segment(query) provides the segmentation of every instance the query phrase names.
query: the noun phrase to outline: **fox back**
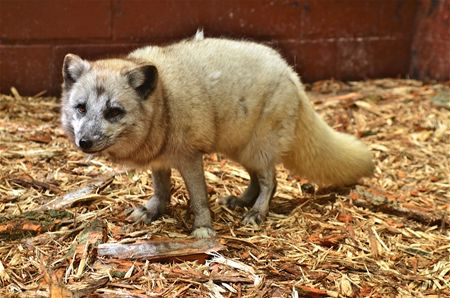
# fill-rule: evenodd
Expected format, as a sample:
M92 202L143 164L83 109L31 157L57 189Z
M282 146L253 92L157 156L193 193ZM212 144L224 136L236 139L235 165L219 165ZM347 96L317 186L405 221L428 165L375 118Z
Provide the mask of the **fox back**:
M297 113L300 103L295 84L289 80L293 72L276 51L259 44L218 39L199 40L189 40L167 47L147 47L136 50L124 58L89 62L73 55L67 55L64 65L63 103L62 120L63 126L78 147L88 153L102 152L112 157L135 166L146 166L150 161L141 159L136 163L125 157L130 154L136 157L134 150L149 142L161 144L147 144L152 152L148 157L153 158L163 143L168 152L183 151L222 152L239 161L254 153L256 144L252 142L252 135L263 134L274 141L273 145L285 147L281 151L287 150L292 138ZM150 136L149 132L156 125L161 129ZM273 150L261 144L261 151ZM286 94L282 97L274 96L281 92Z

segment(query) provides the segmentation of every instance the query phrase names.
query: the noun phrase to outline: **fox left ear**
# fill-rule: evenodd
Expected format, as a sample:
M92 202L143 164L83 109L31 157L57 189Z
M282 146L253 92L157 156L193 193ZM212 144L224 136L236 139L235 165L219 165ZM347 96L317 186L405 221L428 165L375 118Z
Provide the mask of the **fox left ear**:
M84 60L78 56L73 54L67 54L64 59L62 73L64 81L63 87L66 89L69 89L84 73L90 69L90 64L88 61Z
M132 69L125 73L125 75L128 80L129 85L134 89L143 100L147 99L149 95L153 92L157 85L158 73L157 68L153 65L147 64Z

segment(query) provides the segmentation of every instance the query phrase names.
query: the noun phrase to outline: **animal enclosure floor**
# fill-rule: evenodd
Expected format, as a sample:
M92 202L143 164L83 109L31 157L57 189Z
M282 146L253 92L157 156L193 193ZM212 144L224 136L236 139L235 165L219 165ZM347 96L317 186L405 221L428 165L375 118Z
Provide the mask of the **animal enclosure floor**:
M221 196L242 193L249 178L240 166L217 155L205 156L205 172L218 242L192 247L189 235L192 218L189 212L186 191L178 172L173 175L173 191L169 214L148 225L131 223L126 220L128 210L144 203L152 193L151 179L148 172L127 171L101 158L90 158L77 151L64 136L59 126L59 100L46 97L22 97L14 88L11 95L0 95L0 296L35 297L253 297L388 297L400 296L423 297L450 297L450 170L450 83L430 84L417 81L385 79L361 82L320 81L307 87L318 112L335 128L359 136L372 150L376 164L375 175L348 189L322 190L278 167L278 190L271 204L271 213L261 227L242 226L239 221L245 210L227 210L215 202ZM162 254L146 258L113 251L109 256L103 252L116 242L129 247L148 242L165 249Z

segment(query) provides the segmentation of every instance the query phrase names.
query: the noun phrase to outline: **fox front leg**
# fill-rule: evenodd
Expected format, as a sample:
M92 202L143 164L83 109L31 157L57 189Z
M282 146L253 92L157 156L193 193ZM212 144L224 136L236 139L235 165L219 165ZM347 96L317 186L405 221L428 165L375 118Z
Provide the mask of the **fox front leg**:
M154 195L146 202L144 206L141 206L135 209L128 218L134 221L141 221L145 223L149 223L156 219L167 211L167 206L169 202L170 198L171 188L171 180L170 182L171 170L169 169L160 169L156 170L152 170L152 177L154 189Z
M188 158L184 160L180 161L179 171L185 182L190 198L190 207L194 215L194 221L192 235L197 238L205 238L214 237L215 233L212 227L210 210L209 210L205 179L203 170L202 155L199 154L194 157Z

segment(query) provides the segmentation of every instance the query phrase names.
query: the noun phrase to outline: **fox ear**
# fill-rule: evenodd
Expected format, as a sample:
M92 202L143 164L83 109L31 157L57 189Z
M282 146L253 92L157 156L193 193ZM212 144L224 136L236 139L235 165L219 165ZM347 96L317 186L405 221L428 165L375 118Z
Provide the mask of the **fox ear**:
M63 86L65 89L69 89L81 76L85 72L90 69L90 65L88 61L84 60L78 56L73 54L67 54L64 59L62 71L64 82Z
M125 74L129 84L138 94L144 101L149 96L153 92L157 85L158 73L157 68L153 65L148 64L139 66L128 71Z

